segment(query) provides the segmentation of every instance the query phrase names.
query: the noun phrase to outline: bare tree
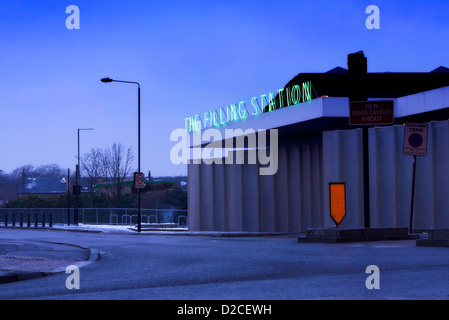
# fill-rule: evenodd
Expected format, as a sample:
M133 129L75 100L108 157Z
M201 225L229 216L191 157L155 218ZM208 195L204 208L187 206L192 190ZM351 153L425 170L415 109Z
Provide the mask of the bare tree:
M108 194L112 199L113 204L117 206L120 201L123 191L123 182L124 182L132 177L133 168L132 164L134 160L133 152L131 147L126 148L125 146L119 143L114 143L110 149L93 149L83 157L81 166L84 174L88 176L93 185L97 183L100 178L102 180L104 187Z
M16 169L12 171L12 177L16 178L20 178L24 175L28 177L33 175L35 170L33 165L29 164L16 168Z
M122 195L122 190L123 188L122 183L128 179L131 178L133 170L132 163L134 160L133 152L131 147L126 148L126 147L119 143L114 143L111 149L106 149L104 153L103 159L103 163L104 177L108 180L110 188L109 189L112 196L113 203L117 206Z
M91 149L89 153L85 154L81 161L81 174L87 177L89 183L91 194L94 190L96 185L101 177L102 168L101 170L103 154L104 153L103 149L98 148L96 149Z
M19 178L24 176L28 177L37 178L60 178L65 176L66 174L65 170L60 167L59 165L55 164L42 165L36 168L31 164L27 164L15 169L10 175L14 178Z
M59 165L55 164L50 164L46 165L42 165L38 167L34 170L34 174L38 177L42 177L43 178L48 177L57 178L64 177L66 174L65 170L62 169Z

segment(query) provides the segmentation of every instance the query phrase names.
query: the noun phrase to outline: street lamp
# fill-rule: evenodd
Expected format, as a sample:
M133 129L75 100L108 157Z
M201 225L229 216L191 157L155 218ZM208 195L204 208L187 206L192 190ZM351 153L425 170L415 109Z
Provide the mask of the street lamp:
M95 130L91 128L84 128L82 129L78 129L78 163L76 169L76 189L74 193L76 194L76 207L74 219L75 225L78 225L79 219L79 194L81 193L80 178L80 131L87 130Z
M141 165L140 167L141 155L140 147L141 143L140 134L141 129L140 122L140 85L138 82L128 81L116 80L108 78L103 78L100 82L106 83L117 82L121 83L136 84L138 87L138 173L141 174ZM141 232L141 187L137 188L138 194L138 232ZM136 183L134 180L134 184L136 187ZM134 177L136 176L135 174Z
M113 81L112 79L108 78L105 78L101 79L101 82L105 83L109 83Z

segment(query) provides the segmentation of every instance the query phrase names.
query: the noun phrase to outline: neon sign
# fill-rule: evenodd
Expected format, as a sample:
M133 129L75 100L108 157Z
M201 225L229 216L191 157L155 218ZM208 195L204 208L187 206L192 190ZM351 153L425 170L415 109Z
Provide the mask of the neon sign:
M198 114L184 119L185 125L185 130L190 133L196 131L200 131L204 129L223 126L231 122L236 122L244 120L250 117L256 117L261 114L267 112L271 112L286 107L300 104L300 103L312 100L312 93L313 87L311 81L307 81L300 85L296 85L291 88L288 87L277 90L278 94L276 95L272 92L251 98L251 105L249 111L245 101L241 101L237 104L234 104L205 112L202 117Z

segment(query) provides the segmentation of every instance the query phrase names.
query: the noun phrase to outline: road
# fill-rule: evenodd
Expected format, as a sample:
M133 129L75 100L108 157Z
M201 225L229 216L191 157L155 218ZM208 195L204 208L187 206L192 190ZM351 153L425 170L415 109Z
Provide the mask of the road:
M80 268L80 289L68 290L65 285L68 274L62 273L36 279L3 284L0 285L0 299L102 299L200 300L229 300L376 299L430 299L445 300L449 298L449 248L415 247L415 241L407 241L337 244L321 244L297 243L296 237L249 237L231 238L195 236L177 236L126 234L105 234L80 232L0 229L0 243L7 240L28 241L35 243L55 242L99 249L102 259ZM364 273L369 265L378 265L380 289L367 290L365 280L371 275Z

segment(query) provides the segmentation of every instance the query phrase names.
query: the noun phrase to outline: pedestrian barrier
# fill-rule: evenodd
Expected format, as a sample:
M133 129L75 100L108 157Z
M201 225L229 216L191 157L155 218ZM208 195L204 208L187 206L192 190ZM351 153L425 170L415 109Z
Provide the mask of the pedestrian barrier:
M125 221L126 223L128 217L129 219L129 223L131 226L131 215L126 214L121 216L122 221L121 219L122 227L124 224L124 219L125 217Z
M146 219L146 224L147 222L148 224L150 223L150 219L151 217L155 217L156 221L157 224L157 216L155 215L141 215L141 222L143 223L145 222L144 219ZM131 221L130 225L132 225L132 222L133 218L137 218L136 224L138 221L138 215L131 215Z
M0 226L9 227L23 227L25 226L29 228L34 225L34 227L53 227L54 211L47 211L44 209L40 210L32 209L25 209L28 211L21 211L13 210L15 211L0 209L0 218L2 214L4 219L0 219Z
M116 214L110 214L109 223L111 225L113 224L112 219L114 216L116 219L116 223L114 224L118 225L118 215Z
M178 227L186 227L188 226L187 223L188 222L187 217L188 219L187 215L182 215L178 216ZM185 224L181 225L180 221L182 220L180 219L184 219L185 220Z
M35 228L52 227L56 225L76 225L75 220L83 224L89 224L98 225L102 224L109 225L119 225L119 220L123 226L128 225L133 225L133 223L137 223L138 209L134 208L78 208L78 219L75 219L76 210L72 208L0 208L0 227L20 227ZM188 219L187 210L161 209L141 209L141 222L148 223L175 223L176 220L180 226L184 221L186 226Z

